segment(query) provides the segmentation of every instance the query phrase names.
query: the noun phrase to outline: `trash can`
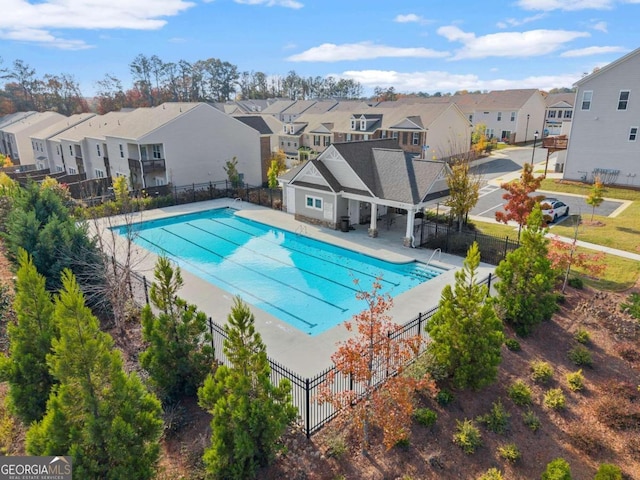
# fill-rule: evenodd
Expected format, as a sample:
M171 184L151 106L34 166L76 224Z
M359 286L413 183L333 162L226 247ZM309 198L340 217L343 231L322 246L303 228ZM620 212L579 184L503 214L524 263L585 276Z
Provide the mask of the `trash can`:
M341 217L340 228L342 232L348 232L349 230L349 216L343 216Z

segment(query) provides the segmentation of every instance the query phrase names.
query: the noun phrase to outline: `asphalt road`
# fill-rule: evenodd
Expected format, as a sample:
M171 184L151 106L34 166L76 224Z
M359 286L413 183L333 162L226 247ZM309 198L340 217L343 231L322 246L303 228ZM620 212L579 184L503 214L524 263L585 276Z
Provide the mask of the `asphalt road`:
M546 149L536 148L535 153L531 147L521 147L501 151L481 161L472 167L472 172L481 176L482 180L479 201L469 214L489 218L495 218L496 211L502 210L505 202L501 196L506 192L498 186L494 185L488 182L500 183L501 177L512 174L522 169L523 163L531 163L533 157L535 163L545 162L546 156ZM583 197L558 194L546 194L546 195L560 200L569 206L571 215L580 214L584 216L591 215L592 207L588 205ZM604 201L596 210L596 214L606 216L610 214L620 206L622 202ZM568 217L558 219L557 224L563 221ZM444 200L440 200L441 205Z

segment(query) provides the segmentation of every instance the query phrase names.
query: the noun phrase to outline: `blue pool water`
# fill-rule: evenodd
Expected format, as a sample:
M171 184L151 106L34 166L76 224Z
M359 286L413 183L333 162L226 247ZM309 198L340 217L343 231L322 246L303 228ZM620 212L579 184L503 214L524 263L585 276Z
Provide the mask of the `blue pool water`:
M145 222L136 225L135 243L158 254L163 253L184 269L234 295L239 295L248 303L265 311L310 335L316 335L350 319L366 307L363 301L355 299L359 290L369 291L376 276L382 276L382 292L395 296L439 275L442 270L414 261L400 264L390 263L359 253L236 216L233 210L224 208ZM355 278L359 281L359 287L354 284Z

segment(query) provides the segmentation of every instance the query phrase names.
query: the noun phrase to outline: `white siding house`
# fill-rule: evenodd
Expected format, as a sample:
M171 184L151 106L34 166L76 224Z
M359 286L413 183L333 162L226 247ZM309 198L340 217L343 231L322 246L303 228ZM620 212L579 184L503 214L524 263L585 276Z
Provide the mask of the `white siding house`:
M66 119L66 117L55 112L44 112L42 113L36 113L27 116L2 128L0 132L2 136L2 143L7 146L7 150L3 153L10 155L14 164L27 165L33 165L37 162L34 153L35 149L30 137L31 135L56 123Z
M598 175L604 183L634 186L640 185L640 49L637 49L576 82L577 90L576 99L564 170L565 179L591 182Z

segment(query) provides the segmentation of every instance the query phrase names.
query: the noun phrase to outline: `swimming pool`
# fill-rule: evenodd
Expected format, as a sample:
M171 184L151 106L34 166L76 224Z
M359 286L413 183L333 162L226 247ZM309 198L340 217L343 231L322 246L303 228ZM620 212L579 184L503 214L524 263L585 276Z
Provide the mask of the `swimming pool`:
M364 309L366 305L355 297L359 290L369 291L376 277L382 277L382 292L395 296L439 275L443 270L415 261L398 264L387 262L353 251L237 216L231 208L222 208L139 223L135 225L135 243L157 254L165 254L182 268L234 295L240 295L247 303L263 310L310 335L317 335L347 320ZM122 235L127 226L117 228ZM356 278L360 285L353 284Z

